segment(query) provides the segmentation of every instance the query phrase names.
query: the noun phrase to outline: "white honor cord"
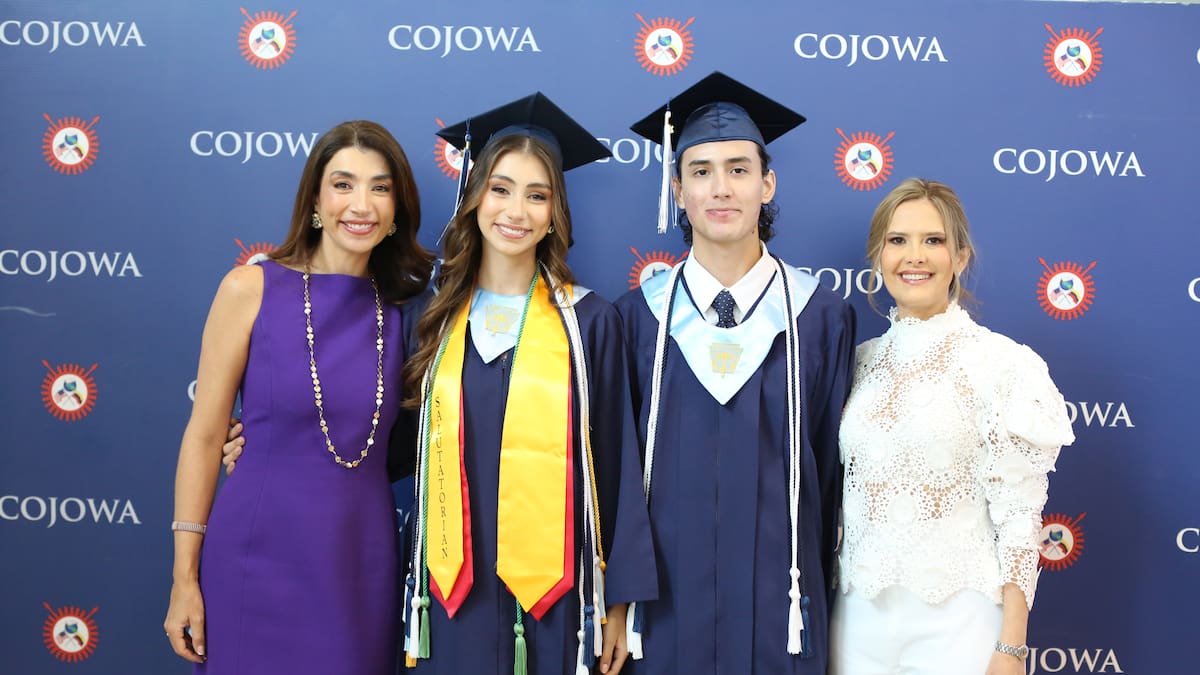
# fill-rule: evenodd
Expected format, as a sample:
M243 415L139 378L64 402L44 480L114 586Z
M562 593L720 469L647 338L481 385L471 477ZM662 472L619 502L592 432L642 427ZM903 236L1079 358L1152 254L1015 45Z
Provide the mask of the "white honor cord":
M406 655L415 660L419 655L419 633L420 629L419 612L421 600L421 580L423 571L421 567L421 553L424 547L425 510L422 495L425 488L425 475L428 447L426 434L428 430L427 417L429 402L427 395L432 383L432 366L427 371L422 381L422 404L419 409L418 432L418 448L414 479L414 511L416 515L414 521L415 533L410 572L414 580L414 586L410 603L410 607L401 609L409 611L408 629L406 637Z
M794 307L786 270L782 262L776 258L777 267L781 276L781 287L786 315L785 340L789 442L789 517L791 528L791 553L788 636L787 649L790 654L800 654L802 645L801 633L804 629L801 610L800 571L798 563L800 476L800 411L797 399L799 391L799 350L795 328Z
M580 638L582 642L585 617L584 577L589 561L592 571L592 590L594 649L597 658L602 652L601 626L606 617L606 611L599 551L600 524L596 519L596 496L592 489L595 483L592 474L592 445L590 439L591 422L590 417L590 386L579 321L573 305L560 294L558 300L562 312L573 359L579 414L578 425L580 446L582 455L580 463L582 474L585 536L589 539L586 552L581 546L580 553L579 584L580 618Z
M671 320L671 306L673 302L677 280L686 261L674 267L668 280L662 313L663 318L659 322L655 345L655 354L652 369L651 394L647 425L646 447L644 455L644 473L643 480L645 496L648 504L650 496L661 394L661 386L669 328L668 324Z
M661 387L670 322L672 318L672 307L678 278L686 261L677 265L672 269L667 284L662 314L656 335L655 352L651 375L651 393L647 425L646 446L643 461L644 465L643 484L646 502L649 503L650 497L661 394ZM627 645L630 656L635 660L643 659L643 649L641 635L634 628L637 606L636 602L628 605L626 623Z

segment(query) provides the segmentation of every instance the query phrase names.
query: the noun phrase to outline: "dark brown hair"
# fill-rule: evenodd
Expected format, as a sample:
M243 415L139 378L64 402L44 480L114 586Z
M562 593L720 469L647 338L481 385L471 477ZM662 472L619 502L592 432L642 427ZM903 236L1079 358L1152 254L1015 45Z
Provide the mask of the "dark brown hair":
M423 291L431 277L433 256L417 242L417 233L420 223L419 198L411 167L401 146L385 128L375 122L361 120L341 123L320 137L309 154L298 187L289 230L285 241L270 257L275 260L300 265L310 262L323 233L311 227L311 217L327 164L338 151L350 147L378 152L386 160L393 183L392 193L395 206L395 234L384 238L371 252L368 264L369 273L375 277L381 296L392 302L401 302ZM391 224L381 223L382 228Z
M405 390L411 397L404 403L412 408L418 406L422 380L426 371L432 364L444 338L459 310L471 299L483 252L483 239L478 220L478 211L494 167L503 156L511 152L523 153L537 158L546 168L550 178L551 194L551 230L535 247L536 260L549 271L551 284L574 284L574 277L565 260L571 235L571 219L566 196L564 176L549 148L539 139L523 135L510 135L489 142L475 160L467 181L461 206L451 221L444 236L444 259L434 283L437 293L419 319L416 330L418 349L405 365ZM559 289L552 285L550 289L552 296Z

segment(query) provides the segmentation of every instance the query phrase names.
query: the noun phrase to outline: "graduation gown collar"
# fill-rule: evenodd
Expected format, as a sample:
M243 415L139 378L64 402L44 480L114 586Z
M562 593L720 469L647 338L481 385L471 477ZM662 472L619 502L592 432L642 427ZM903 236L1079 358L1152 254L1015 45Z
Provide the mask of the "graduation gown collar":
M470 312L468 317L471 340L484 363L490 363L502 354L512 349L515 345L519 328L519 319L527 296L508 296L477 288L472 297ZM560 292L558 298L560 307L573 306L592 290L573 284L570 295Z
M784 290L782 280L777 272L751 310L738 325L731 328L719 328L706 322L687 290L685 283L675 295L669 332L679 347L689 367L702 385L720 404L724 405L741 389L762 364L770 351L776 336L786 329ZM818 286L816 277L784 264L783 268L788 278L788 288L793 297L794 321L804 309ZM671 291L668 282L672 274L659 273L641 285L646 304L659 322L665 321L664 301ZM687 265L688 258L678 265Z

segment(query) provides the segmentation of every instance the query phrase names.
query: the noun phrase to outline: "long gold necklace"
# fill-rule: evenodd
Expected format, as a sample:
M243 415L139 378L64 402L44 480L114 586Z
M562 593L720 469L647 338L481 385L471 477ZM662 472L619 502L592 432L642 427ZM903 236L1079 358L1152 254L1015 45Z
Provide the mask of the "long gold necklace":
M377 370L376 406L372 419L370 432L359 458L349 462L339 456L329 435L329 428L323 414L323 400L314 349L314 334L311 317L312 311L309 292L309 271L306 265L303 277L304 305L308 349L310 356L310 369L313 386L315 404L318 412L320 427L325 438L328 450L337 464L348 469L356 468L368 455L370 449L374 443L374 436L380 420L380 411L383 401L384 392L382 367L384 343L383 338L383 315L381 301L377 285L374 277L370 277L375 297L377 334L376 344L378 357Z

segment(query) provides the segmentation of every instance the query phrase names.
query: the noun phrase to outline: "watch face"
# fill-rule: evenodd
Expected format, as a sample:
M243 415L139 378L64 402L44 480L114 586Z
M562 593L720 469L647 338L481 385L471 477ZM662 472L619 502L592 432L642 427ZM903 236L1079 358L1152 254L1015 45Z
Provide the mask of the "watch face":
M1016 656L1023 659L1027 657L1029 650L1027 646L1023 645L1016 649Z

